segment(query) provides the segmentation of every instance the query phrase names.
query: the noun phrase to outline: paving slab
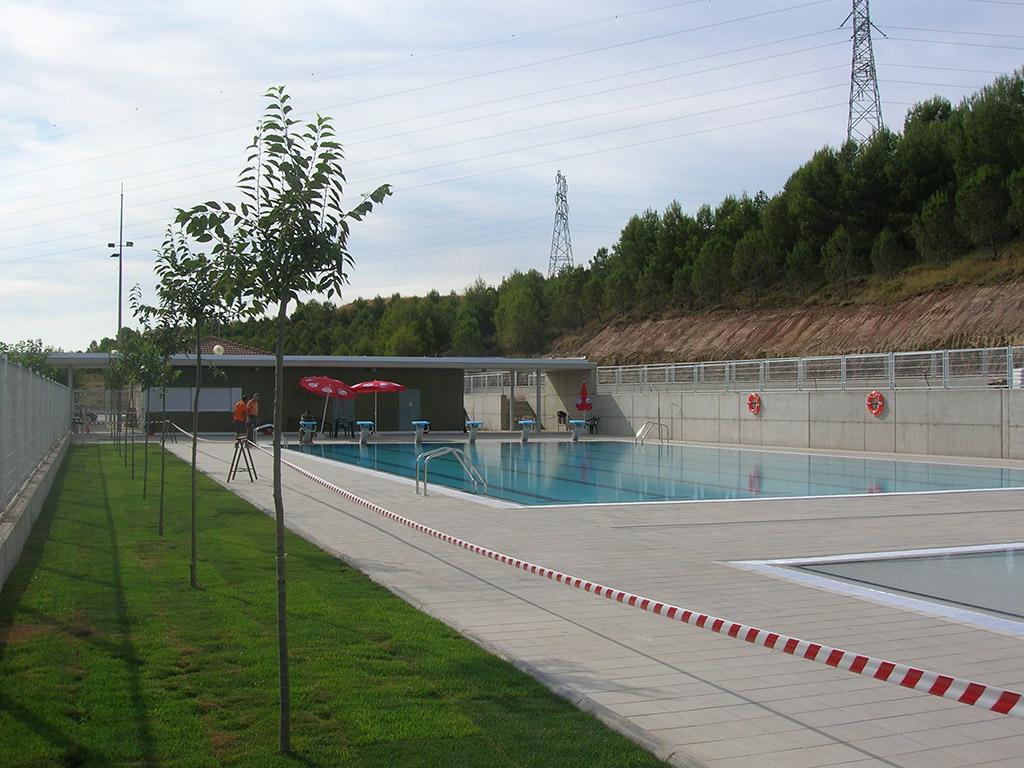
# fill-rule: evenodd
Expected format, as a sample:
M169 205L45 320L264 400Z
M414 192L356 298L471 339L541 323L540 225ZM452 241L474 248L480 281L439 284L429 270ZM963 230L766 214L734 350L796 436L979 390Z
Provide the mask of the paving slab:
M671 621L500 564L388 520L285 468L282 482L288 528L353 565L400 597L533 675L560 694L679 766L982 766L1024 760L1024 720L999 715L830 668ZM439 492L417 496L411 481L381 476L296 452L286 452L287 460L395 513L485 547L599 583L776 632L1018 691L1024 689L1024 637L736 568L732 562L1024 541L1024 494L1018 491L730 502L533 508L479 503L468 495ZM270 457L254 450L259 481L239 477L227 487L268 514L273 514ZM217 441L200 443L199 468L223 485L234 445ZM189 448L184 440L168 447L187 461Z

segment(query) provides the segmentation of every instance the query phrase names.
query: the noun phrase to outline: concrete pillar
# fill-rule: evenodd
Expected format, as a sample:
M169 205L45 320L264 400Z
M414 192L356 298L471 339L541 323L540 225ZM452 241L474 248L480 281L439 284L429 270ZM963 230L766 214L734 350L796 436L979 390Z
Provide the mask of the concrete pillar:
M538 368L535 372L535 403L536 425L535 429L539 433L542 428L542 371Z
M510 373L509 408L509 429L513 431L516 427L514 414L515 410L514 404L515 400L516 373L513 369Z

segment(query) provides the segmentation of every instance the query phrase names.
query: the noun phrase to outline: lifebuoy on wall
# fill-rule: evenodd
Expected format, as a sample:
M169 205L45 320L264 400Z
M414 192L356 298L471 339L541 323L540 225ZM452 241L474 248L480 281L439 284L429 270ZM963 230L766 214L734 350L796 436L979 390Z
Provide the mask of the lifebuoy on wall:
M885 408L885 398L878 390L873 390L867 395L866 402L866 407L868 412L872 415L876 417L881 415Z
M750 413L754 415L759 415L762 405L762 403L760 395L756 393L749 393L747 400L747 406Z

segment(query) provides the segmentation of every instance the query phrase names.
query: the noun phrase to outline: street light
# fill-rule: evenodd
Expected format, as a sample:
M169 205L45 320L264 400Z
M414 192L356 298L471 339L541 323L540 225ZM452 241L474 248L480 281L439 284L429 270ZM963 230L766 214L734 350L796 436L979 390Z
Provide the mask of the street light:
M124 201L123 182L121 186L120 201L119 238L118 243L109 242L107 248L116 249L110 254L110 258L118 258L118 305L117 331L115 335L116 340L119 336L120 331L123 326L122 319L123 263L123 249L126 247L133 247L133 241L123 241L123 219Z

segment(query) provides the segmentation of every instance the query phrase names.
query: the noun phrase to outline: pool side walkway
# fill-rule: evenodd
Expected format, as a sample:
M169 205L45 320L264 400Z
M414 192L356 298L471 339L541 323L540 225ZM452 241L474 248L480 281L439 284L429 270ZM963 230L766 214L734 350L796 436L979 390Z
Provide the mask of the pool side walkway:
M950 766L1019 766L1024 755L1024 719L1002 716L802 660L649 614L509 567L396 524L285 468L284 491L287 524L292 530L351 563L404 599L502 656L676 765L725 767L900 766L907 768ZM850 498L530 509L497 507L437 492L417 497L411 481L388 479L289 451L288 460L391 511L485 547L593 581L768 630L1015 690L1024 691L1024 638L818 589L733 567L728 562L1024 541L1024 493L1007 491ZM253 484L242 474L227 487L272 515L269 457L253 451L260 478ZM200 443L200 469L224 484L233 446L227 441ZM188 442L168 446L187 462Z

